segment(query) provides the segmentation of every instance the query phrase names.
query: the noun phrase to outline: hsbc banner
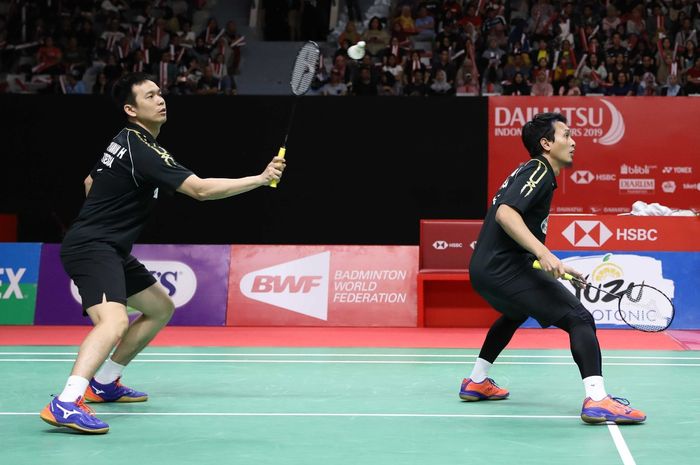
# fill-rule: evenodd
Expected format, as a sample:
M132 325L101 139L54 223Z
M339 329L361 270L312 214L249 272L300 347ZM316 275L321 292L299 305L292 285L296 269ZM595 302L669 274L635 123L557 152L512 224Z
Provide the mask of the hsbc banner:
M176 308L174 315L168 325L195 326L221 326L225 324L226 303L229 263L229 245L135 245L132 253L144 264L172 299ZM88 317L83 317L80 296L76 287L66 274L61 264L59 254L60 244L44 244L42 252L37 305L35 324L75 325L91 323Z
M415 327L417 315L417 283L418 246L339 246L233 245L231 249L231 270L229 276L229 288L227 324L234 326L372 326Z
M41 244L37 243L0 243L0 325L31 325L34 320L35 307L37 296L37 286L39 275Z
M468 267L483 221L479 220L420 220L420 245L419 270L424 271L466 271Z
M696 217L621 216L591 215L584 216L550 215L546 243L551 250L575 250L624 251L700 251L700 218Z
M675 208L700 208L700 157L696 154L700 143L700 133L692 123L700 112L700 100L692 97L682 97L670 104L665 97L630 98L600 97L489 97L489 200L507 177L519 164L529 158L521 140L521 127L537 113L550 111L562 113L567 118L576 146L573 167L564 170L557 179L558 187L552 205L552 213L592 214L629 212L634 201L656 202ZM669 141L676 147L685 147L681 150L670 150Z
M619 313L618 299L603 292L606 291L614 294L623 292L631 286L643 283L656 287L672 299L676 309L676 314L670 329L700 329L700 308L696 305L700 295L700 288L697 284L697 276L700 269L700 252L619 252L609 253L589 252L555 251L555 254L568 264L584 274L591 286L583 291L576 289L568 283L564 284L568 290L574 294L590 312L599 328L628 328ZM630 319L644 320L646 314L642 311L632 315L625 315ZM528 327L538 327L536 322L530 318L524 326Z

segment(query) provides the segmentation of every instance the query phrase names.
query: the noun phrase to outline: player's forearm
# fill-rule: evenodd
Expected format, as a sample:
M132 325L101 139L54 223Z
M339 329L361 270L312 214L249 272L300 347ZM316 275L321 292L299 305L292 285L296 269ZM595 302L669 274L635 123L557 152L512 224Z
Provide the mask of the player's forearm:
M507 205L500 205L496 214L496 221L512 239L518 243L522 247L534 255L539 258L549 252L542 242L537 239L528 228L518 211Z
M252 190L265 184L261 176L257 175L234 179L230 178L212 178L196 179L196 182L189 182L185 193L200 201L221 199L237 195Z

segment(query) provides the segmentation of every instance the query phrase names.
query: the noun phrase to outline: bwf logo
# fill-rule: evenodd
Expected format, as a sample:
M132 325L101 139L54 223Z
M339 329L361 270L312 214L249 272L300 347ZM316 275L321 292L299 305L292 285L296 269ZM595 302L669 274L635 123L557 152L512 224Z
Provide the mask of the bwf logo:
M330 262L330 250L321 253L254 271L244 275L240 282L239 287L244 296L251 299L315 318L326 321L328 310L328 297Z
M562 231L562 235L575 247L598 247L603 245L612 236L612 232L600 221L574 221Z

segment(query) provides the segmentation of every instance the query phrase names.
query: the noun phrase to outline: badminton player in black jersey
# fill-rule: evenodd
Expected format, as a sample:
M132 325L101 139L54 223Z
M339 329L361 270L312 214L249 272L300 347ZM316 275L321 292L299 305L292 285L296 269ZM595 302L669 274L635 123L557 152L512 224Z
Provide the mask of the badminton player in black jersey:
M158 144L157 137L167 118L166 105L158 86L147 74L135 73L122 77L115 85L113 96L127 116L128 123L109 143L85 182L86 200L77 218L65 236L61 249L61 260L66 271L79 289L85 314L92 320L94 327L83 342L65 387L40 413L41 419L55 426L65 426L86 433L106 433L110 426L97 418L85 402L139 402L147 400L147 394L124 386L120 381L123 369L155 336L169 322L174 310L173 302L148 271L130 252L161 193L177 191L199 200L224 199L278 181L285 167L285 159L274 157L261 174L237 179L219 178L200 178L178 163L169 152ZM129 325L126 304L143 313Z
M557 280L567 272L583 280L580 273L561 262L544 244L551 201L557 185L556 178L562 168L572 165L576 145L563 115L556 113L543 113L537 115L522 128L522 139L531 159L517 168L504 182L495 196L483 224L470 264L470 278L474 289L502 314L490 328L470 376L462 381L459 398L468 401L505 399L510 394L487 376L493 363L512 338L515 331L531 316L543 327L556 326L569 333L571 351L582 377L586 395L581 414L583 421L590 423L613 421L617 423L638 423L647 419L644 413L630 407L626 400L609 396L605 389L602 374L602 359L593 318L580 301ZM542 270L533 269L533 260L539 260Z

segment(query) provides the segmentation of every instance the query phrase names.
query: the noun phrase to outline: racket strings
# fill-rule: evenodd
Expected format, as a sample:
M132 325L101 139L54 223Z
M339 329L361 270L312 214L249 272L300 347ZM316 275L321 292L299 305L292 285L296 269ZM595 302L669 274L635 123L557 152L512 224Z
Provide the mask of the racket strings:
M621 295L619 309L621 318L629 325L640 330L653 332L665 329L669 326L674 316L674 308L672 303L665 295L656 289L646 285L642 284L632 286Z
M307 92L311 85L314 79L319 65L320 51L317 45L312 42L307 42L300 50L295 61L290 82L292 92L296 95L301 95Z

